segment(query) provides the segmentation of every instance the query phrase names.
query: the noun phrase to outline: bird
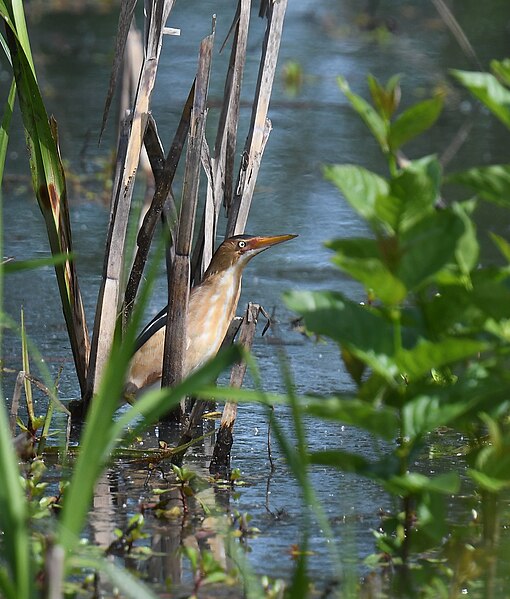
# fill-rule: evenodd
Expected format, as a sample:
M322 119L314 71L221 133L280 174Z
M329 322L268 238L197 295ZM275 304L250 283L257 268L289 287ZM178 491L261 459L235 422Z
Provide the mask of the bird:
M235 315L240 295L243 271L253 257L273 246L295 238L297 235L256 236L243 234L227 238L216 250L200 284L193 287L190 292L187 322L187 336L183 375L187 376L217 354L230 324ZM161 379L167 311L167 306L144 328L136 340L134 353L129 366L124 392L124 397L129 400L137 396L140 390L153 385Z

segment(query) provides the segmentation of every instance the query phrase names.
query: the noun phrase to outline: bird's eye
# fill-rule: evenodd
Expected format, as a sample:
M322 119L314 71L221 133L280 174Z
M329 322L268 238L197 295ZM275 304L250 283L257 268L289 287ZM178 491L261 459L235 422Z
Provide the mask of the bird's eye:
M238 247L241 248L245 248L246 246L246 242L244 241L239 241L238 243Z

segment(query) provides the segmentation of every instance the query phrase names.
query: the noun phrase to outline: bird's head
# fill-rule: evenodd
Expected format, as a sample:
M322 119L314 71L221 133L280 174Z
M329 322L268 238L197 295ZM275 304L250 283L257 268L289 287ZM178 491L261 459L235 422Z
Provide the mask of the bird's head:
M269 248L275 245L297 237L296 235L261 236L241 235L236 235L225 240L216 251L206 272L204 278L209 276L226 270L234 265L238 265L242 268L256 255Z

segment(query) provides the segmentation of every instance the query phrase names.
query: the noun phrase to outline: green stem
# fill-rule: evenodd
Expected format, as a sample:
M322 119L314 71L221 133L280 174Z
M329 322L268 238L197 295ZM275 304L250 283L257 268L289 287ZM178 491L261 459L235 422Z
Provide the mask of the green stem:
M401 316L401 312L400 308L394 308L391 315L394 327L393 326L394 336L394 346L395 354L399 353L402 349L402 339Z
M487 553L487 567L485 573L485 598L492 599L495 597L495 586L497 565L496 552L500 539L500 519L499 498L496 493L482 492L483 534L484 543Z
M396 157L391 151L387 151L386 156L388 161L389 171L392 178L396 177L398 174L398 166L397 162Z

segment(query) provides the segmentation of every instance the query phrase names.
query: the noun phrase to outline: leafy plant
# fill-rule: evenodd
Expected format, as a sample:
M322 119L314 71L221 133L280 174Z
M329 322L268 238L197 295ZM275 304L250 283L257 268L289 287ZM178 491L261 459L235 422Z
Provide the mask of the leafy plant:
M308 331L336 341L356 389L353 397L314 400L306 407L315 417L333 419L365 429L381 441L381 457L375 461L334 448L310 454L310 462L353 472L378 481L390 495L400 498L401 511L385 519L375 537L381 553L403 566L401 584L409 585L408 568L423 552L438 551L451 530L447 520L445 498L460 491L462 465L455 471L437 475L427 474L423 458L431 431L444 426L469 436L467 451L468 472L487 509L482 509L482 540L487 551L498 546L497 495L510 484L510 465L505 457L507 452L510 381L508 374L509 265L480 267L474 212L476 201L449 202L443 188L446 183L460 183L474 189L479 199L508 205L508 166L481 167L446 177L435 155L415 160L401 159L399 147L432 125L441 110L440 98L420 102L393 119L400 96L397 77L383 87L371 76L369 82L373 105L351 91L344 79L338 79L341 89L370 130L387 158L389 174L386 178L355 165L332 165L324 167L325 176L341 191L346 201L371 227L372 237L328 241L334 264L362 284L367 294L362 303L340 293L304 291L286 293L286 304L301 315ZM506 125L509 117L508 63L493 62L492 69L504 80L500 83L494 75L456 72L452 73ZM506 261L510 258L508 242L498 237L493 237ZM450 588L457 588L463 574L455 570Z

